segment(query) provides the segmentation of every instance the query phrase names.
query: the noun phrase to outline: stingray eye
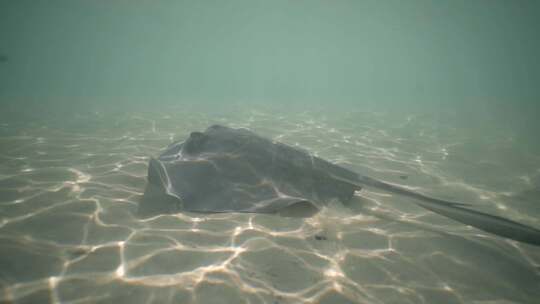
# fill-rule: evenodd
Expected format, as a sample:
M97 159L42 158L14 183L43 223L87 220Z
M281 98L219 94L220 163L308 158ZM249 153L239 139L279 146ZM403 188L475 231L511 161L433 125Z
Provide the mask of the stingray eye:
M199 152L202 148L203 145L209 137L205 134L200 132L192 132L189 138L185 143L183 150L188 153L195 153Z
M190 138L193 139L198 139L204 137L204 133L200 132L191 132L190 134Z

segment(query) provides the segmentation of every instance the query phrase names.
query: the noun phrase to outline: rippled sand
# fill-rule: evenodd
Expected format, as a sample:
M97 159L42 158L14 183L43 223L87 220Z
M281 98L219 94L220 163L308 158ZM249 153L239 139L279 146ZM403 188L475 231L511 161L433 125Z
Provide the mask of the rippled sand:
M301 219L264 215L234 214L175 214L140 220L133 216L146 183L147 162L173 140L185 138L192 130L202 130L214 123L250 128L261 134L292 145L298 144L323 157L366 175L405 185L430 195L472 203L481 210L540 227L540 157L521 148L510 134L463 126L450 116L408 115L401 113L370 112L332 113L315 110L296 114L258 109L237 109L224 113L171 108L161 112L131 112L114 115L83 113L48 121L2 123L0 129L0 302L13 303L400 303L537 303L540 298L540 248L508 241L465 226L417 207L407 199L365 188L347 206L334 202L313 218Z

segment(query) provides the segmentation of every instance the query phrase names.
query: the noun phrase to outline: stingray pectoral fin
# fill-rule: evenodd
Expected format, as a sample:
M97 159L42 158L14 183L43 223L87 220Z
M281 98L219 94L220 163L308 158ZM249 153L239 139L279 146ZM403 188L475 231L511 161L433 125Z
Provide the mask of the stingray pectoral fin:
M148 217L160 214L169 214L179 212L182 202L176 195L172 195L169 190L170 186L169 187L170 182L165 169L160 161L153 158L151 158L149 163L148 172L148 183L146 189L138 207L137 214L140 217Z
M319 212L320 210L314 203L308 200L302 198L292 197L280 197L260 202L250 209L244 212L278 214L285 217L294 217L305 218L310 217Z
M148 184L153 186L157 189L170 196L172 196L180 200L180 197L176 193L171 185L171 181L168 174L166 169L162 162L154 158L151 158L148 167Z
M320 211L312 202L304 200L300 200L280 209L277 213L282 216L287 217L296 217L305 218L310 217L314 215Z
M145 218L154 216L162 214L170 214L177 213L181 211L182 202L176 197L169 195L161 189L154 185L149 183L146 188L143 196L138 205L137 214L138 217Z
M151 158L149 162L148 173L148 182L164 192L168 189L169 181L166 171L161 162L155 158Z
M534 245L540 246L540 230L534 228L523 224L518 223L502 217L496 216L465 208L449 204L449 205L427 202L417 202L418 205L424 208L462 223L499 236Z

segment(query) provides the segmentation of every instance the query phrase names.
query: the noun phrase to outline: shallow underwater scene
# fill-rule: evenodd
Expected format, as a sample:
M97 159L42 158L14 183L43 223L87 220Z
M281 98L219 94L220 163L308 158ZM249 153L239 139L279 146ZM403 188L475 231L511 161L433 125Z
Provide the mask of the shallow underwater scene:
M44 2L22 1L0 4L0 31L8 43L0 46L0 303L535 303L540 299L540 247L493 235L418 207L413 199L364 186L349 202L329 201L316 215L307 218L285 217L273 214L175 212L143 218L136 215L148 182L148 163L170 144L215 124L248 129L272 140L303 149L344 168L430 196L470 204L471 208L540 229L540 124L537 118L540 111L540 63L533 61L540 48L535 38L540 6L533 1L407 1L184 1Z

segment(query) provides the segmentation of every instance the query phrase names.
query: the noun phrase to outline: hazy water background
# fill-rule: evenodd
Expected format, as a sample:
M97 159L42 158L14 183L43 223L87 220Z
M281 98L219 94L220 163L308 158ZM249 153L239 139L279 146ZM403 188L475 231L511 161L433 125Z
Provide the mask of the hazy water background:
M540 107L540 47L538 39L540 5L535 1L4 1L0 2L0 301L23 303L65 302L70 303L118 302L239 303L535 303L540 296L540 249L489 236L418 208L406 200L367 189L347 207L334 204L311 220L287 219L271 216L234 214L214 216L182 214L141 221L131 216L144 189L148 157L157 155L168 143L215 123L246 127L289 144L298 144L319 155L370 176L408 185L435 196L467 201L482 210L539 227L540 167L539 119Z

